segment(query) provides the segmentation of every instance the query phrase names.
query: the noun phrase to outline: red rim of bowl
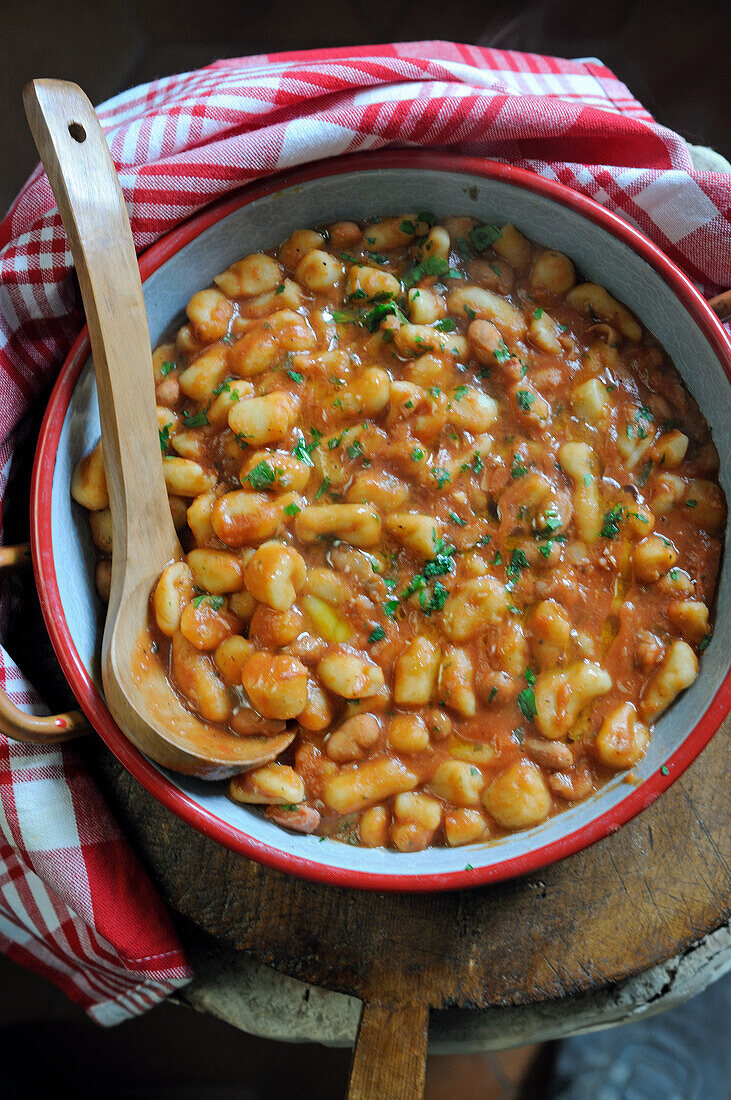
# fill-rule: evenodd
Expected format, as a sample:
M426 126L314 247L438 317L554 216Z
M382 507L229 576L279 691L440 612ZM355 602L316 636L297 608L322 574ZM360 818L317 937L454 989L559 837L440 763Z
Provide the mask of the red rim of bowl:
M31 496L31 533L34 567L42 611L56 655L81 708L114 755L155 798L189 824L216 841L267 866L326 884L382 891L439 891L475 886L533 872L582 849L613 832L653 802L685 770L707 744L731 708L731 670L682 744L656 771L616 805L587 824L550 843L492 865L432 874L382 874L331 866L282 851L249 836L215 816L178 789L131 744L113 720L74 647L60 598L52 546L51 494L42 490L52 483L56 452L68 406L77 380L91 350L86 326L75 342L57 379L44 417L34 463ZM502 163L426 152L389 150L385 152L352 155L326 160L258 182L204 210L151 246L138 260L143 280L206 228L240 207L276 191L320 177L360 171L398 168L446 171L506 182L546 197L576 211L632 248L664 279L705 334L731 382L731 345L719 320L686 276L643 234L590 199L558 183Z

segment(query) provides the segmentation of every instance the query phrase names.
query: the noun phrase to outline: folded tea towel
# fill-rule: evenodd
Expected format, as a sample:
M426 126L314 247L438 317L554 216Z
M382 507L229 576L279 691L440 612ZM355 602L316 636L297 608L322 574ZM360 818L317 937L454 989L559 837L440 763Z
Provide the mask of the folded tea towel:
M337 155L392 146L434 148L510 162L581 191L641 228L707 293L731 285L731 185L728 175L696 171L680 136L657 124L612 73L597 60L572 61L442 42L421 42L224 60L197 71L156 81L119 95L99 109L127 201L136 246L139 252L204 206L248 182L284 168ZM49 748L15 743L0 736L0 950L51 979L101 1023L111 1024L145 1010L189 978L186 961L166 911L72 746ZM0 502L23 415L57 372L84 320L71 273L71 257L48 181L38 167L0 225ZM0 649L0 685L19 706L41 713L42 701L5 652ZM0 603L0 638L9 603L7 588Z

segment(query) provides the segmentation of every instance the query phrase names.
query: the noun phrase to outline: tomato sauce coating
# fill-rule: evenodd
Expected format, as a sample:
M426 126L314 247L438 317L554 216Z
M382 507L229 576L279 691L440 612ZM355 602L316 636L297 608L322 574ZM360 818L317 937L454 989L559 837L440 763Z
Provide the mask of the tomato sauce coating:
M232 798L261 806L280 825L356 843L414 852L431 844L464 845L538 824L635 764L645 751L654 721L697 676L698 656L707 645L727 505L717 481L718 458L706 424L664 351L629 311L598 285L581 281L568 257L527 240L516 228L420 213L298 231L271 254L246 255L190 300L186 324L153 354L164 472L186 559L167 568L152 597L151 624L172 684L189 708L241 736L273 734L296 722L296 742L278 758L230 781ZM74 474L74 498L91 509L93 539L105 554L112 543L94 452Z

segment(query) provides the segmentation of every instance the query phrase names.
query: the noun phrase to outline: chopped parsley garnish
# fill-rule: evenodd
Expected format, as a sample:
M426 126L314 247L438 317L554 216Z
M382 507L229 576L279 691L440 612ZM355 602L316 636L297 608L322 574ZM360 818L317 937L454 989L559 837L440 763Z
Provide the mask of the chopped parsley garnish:
M472 245L478 252L487 250L490 247L502 236L502 231L499 226L492 224L477 226L470 230L469 234Z
M455 330L457 326L453 318L444 318L436 323L434 327L438 330L444 332L451 332Z
M693 499L688 499L685 503L687 507L691 508L692 509L697 507L697 500Z
M257 490L261 490L265 489L275 481L276 477L275 472L265 459L256 464L246 477L253 489Z
M445 484L450 483L450 474L445 468L439 467L435 467L432 471L432 476L436 479L439 489L443 488Z
M280 283L276 288L275 293L275 295L278 295L284 292L285 288L285 284L284 283Z
M220 609L224 602L223 596L204 593L196 597L192 601L192 603L195 608L200 608L202 603L207 603L214 611Z
M343 311L333 310L331 313L332 319L337 323L355 323L356 318L352 315Z
M418 462L422 460L424 456L423 450L419 448L415 448L411 453L410 457L413 461Z
M532 722L537 714L537 710L534 690L532 686L528 686L520 692L517 698L517 702L520 709L525 718Z
M382 640L385 638L385 630L378 624L371 632L368 638L369 644L373 644Z
M543 307L537 307L533 312L534 319L539 320L542 318L544 312Z
M292 502L285 506L284 511L286 515L294 517L300 513L301 509L293 502Z
M710 643L711 635L707 633L701 640L698 646L699 653L703 653L707 648Z
M391 618L395 618L395 613L399 606L399 599L395 597L391 597L382 604L382 608L385 615Z
M494 556L494 564L502 564L502 557L501 552L497 549Z
M557 510L554 506L549 506L544 513L544 525L539 534L540 538L549 536L560 527L562 522L559 514Z
M408 235L414 235L416 231L416 227L412 221L408 219L404 219L400 224L399 229L404 233Z
M348 456L352 461L363 455L363 446L357 438L354 442L347 447L346 452Z
M231 394L232 399L237 401L240 399L240 395L236 389L232 389L229 381L224 381L212 391L214 396L218 396L225 392L227 392Z
M430 276L439 277L443 275L448 271L449 267L447 260L442 257L432 256L414 266L405 276L403 281L406 289L412 288L424 278Z
M390 300L379 302L372 308L360 317L360 323L370 332L375 332L384 318L389 315L394 315L401 325L407 323L407 319L401 310L395 302Z
M460 385L455 389L454 394L454 399L459 402L469 392L467 385Z
M498 691L497 687L493 686L489 694L488 700L488 704L491 704L497 695Z
M167 451L172 424L167 424L162 428L158 428L159 442L162 454L165 455Z
M522 459L519 453L515 453L513 456L513 461L511 469L511 476L515 479L525 476L528 471L526 466L522 465Z
M506 568L506 574L511 587L520 579L522 568L529 568L529 563L524 551L516 547L512 552L510 561Z
M624 516L625 508L621 505L617 504L605 513L601 530L601 536L608 539L614 539L619 534L620 524Z
M529 391L525 390L518 390L516 394L518 405L525 412L529 412L531 406L535 401L535 395Z
M645 486L653 468L653 464L652 460L648 460L638 475L638 483L641 487Z
M417 213L417 218L418 222L423 222L430 227L434 225L436 221L436 218L434 214L428 211L421 211Z
M664 776L668 776L669 774L669 770L667 766L663 765L660 770L662 775Z
M160 372L163 377L167 377L172 371L178 369L176 362L167 360L161 364Z
M467 524L467 520L464 519L451 510L448 514L449 514L449 518L456 524L460 526L464 526Z
M536 676L534 672L530 668L526 668L524 675L527 682L529 686L533 686L536 681Z
M559 330L559 332L563 334L567 331L567 327L565 324L559 323L557 321L557 326Z
M300 437L297 441L292 449L291 454L310 467L314 466L311 456L311 452L314 448L315 444L308 447L303 437Z
M323 496L330 486L331 481L326 475L323 479L321 484L315 496L314 500L319 500Z
M208 425L208 418L205 410L201 410L195 414L191 414L188 410L183 410L183 418L185 426L190 429Z
M347 428L338 436L331 437L328 441L328 449L331 451L338 448L342 443L345 436L350 429Z
M476 316L476 312L466 304L464 306L464 310L469 321L471 322L475 320Z
M503 339L494 350L493 354L499 363L505 363L511 358L511 354Z
M455 246L456 250L463 259L469 259L471 256L471 251L469 241L464 237L458 237L455 241Z
M479 453L475 452L472 464L472 467L475 473L478 474L484 469L484 463Z
M389 263L389 257L387 254L371 251L367 253L375 263L384 265Z
M304 380L304 376L299 372L292 370L287 370L286 372L291 379L298 385L302 384Z

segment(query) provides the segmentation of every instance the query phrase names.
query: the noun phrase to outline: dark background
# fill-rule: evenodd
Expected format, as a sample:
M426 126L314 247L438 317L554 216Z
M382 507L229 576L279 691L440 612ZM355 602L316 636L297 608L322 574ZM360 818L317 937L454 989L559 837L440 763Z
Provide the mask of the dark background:
M699 3L677 0L492 0L389 0L375 4L366 0L283 0L255 3L233 0L0 0L1 64L0 71L0 213L4 211L37 161L21 107L21 87L34 76L61 77L79 82L95 104L136 83L205 65L218 58L314 47L440 38L567 57L597 56L607 64L657 118L695 144L706 144L731 159L731 81L729 61L729 0ZM100 1031L50 986L0 957L0 1100L25 1100L48 1092L56 1098L118 1097L163 1100L267 1100L271 1097L326 1100L344 1095L349 1053L314 1046L287 1046L248 1037L216 1021L170 1005L110 1032ZM502 1056L430 1057L427 1100L508 1100L517 1094L511 1086L535 1052L529 1048ZM540 1095L529 1087L523 1097Z
M206 65L217 58L325 46L441 38L569 57L597 56L622 79L659 121L681 132L690 142L711 145L731 160L731 68L729 64L730 0L532 0L308 0L257 0L0 0L3 63L0 68L0 208L3 212L37 161L27 130L20 100L22 85L34 76L62 77L80 83L95 104L137 83Z

